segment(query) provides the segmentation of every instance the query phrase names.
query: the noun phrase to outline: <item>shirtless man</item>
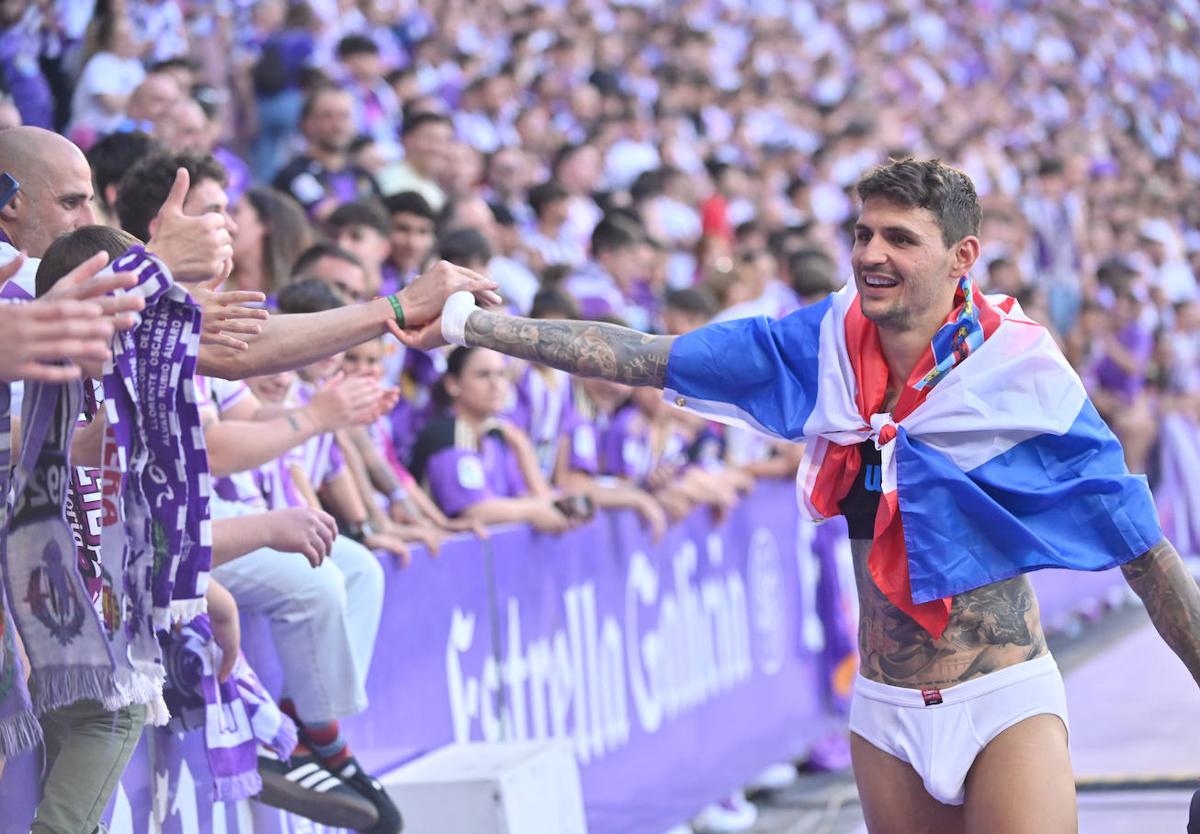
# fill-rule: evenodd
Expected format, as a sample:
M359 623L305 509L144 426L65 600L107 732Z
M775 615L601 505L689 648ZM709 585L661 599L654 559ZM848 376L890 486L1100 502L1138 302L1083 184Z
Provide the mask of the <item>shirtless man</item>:
M1063 683L1046 647L1034 591L1026 576L975 584L944 602L939 628L922 624L928 604L914 605L906 587L901 603L883 592L868 557L872 550L881 490L872 466L890 439L873 431L867 442L840 448L863 455L854 481L834 506L849 518L860 603L860 672L850 718L854 769L868 827L873 834L1076 832L1075 788L1068 753ZM473 309L466 297L448 301L441 324L400 334L406 345L428 348L444 339L492 349L582 375L678 391L677 401L720 418L738 413L793 440L821 435L804 426L818 392L828 388L828 376L798 373L817 364L787 335L817 319L805 309L772 325L761 319L706 327L680 338L651 335L586 321L536 321ZM907 403L920 396L913 376L950 317L964 309L958 294L978 257L980 212L973 185L965 174L937 163L905 160L874 170L858 184L863 202L852 257L856 294L839 294L847 323L856 315L877 333L879 403L864 416L902 423ZM1200 683L1200 591L1171 544L1161 534L1147 488L1119 465L1112 482L1121 485L1120 513L1143 533L1121 548L1092 548L1091 557L1075 564L1094 569L1117 564L1144 602L1159 633ZM1096 432L1110 457L1120 458L1117 442L1096 417ZM975 374L989 361L972 355L957 359ZM941 547L935 553L953 572L956 553ZM1024 571L1034 567L1009 545L1008 554ZM1095 414L1079 387L1080 414ZM1005 389L1019 385L1016 377L1002 376ZM904 538L916 533L916 523L906 522ZM1051 358L1078 385L1057 354ZM709 353L697 361L698 345ZM1065 535L1087 536L1075 528Z

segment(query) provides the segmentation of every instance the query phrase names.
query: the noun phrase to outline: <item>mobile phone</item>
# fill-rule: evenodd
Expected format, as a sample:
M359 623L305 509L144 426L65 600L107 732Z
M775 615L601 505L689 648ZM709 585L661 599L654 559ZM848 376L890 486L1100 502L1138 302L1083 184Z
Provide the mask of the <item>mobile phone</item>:
M0 209L5 208L20 189L20 184L9 172L4 172L0 174Z
M554 502L557 509L564 515L571 519L583 521L589 520L594 514L594 506L590 496L584 495L562 496Z

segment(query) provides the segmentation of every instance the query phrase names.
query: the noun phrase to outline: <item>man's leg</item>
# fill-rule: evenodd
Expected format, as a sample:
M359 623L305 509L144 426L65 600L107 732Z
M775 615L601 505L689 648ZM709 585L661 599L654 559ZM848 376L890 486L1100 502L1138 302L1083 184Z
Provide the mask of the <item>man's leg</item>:
M957 834L964 831L963 807L942 804L928 794L920 777L909 764L876 747L856 733L851 733L851 752L853 769L869 834Z
M1039 714L1021 721L996 736L977 756L967 778L965 808L968 834L1073 834L1078 831L1075 785L1068 751L1066 727L1057 715Z
M383 608L384 586L385 581L383 569L374 553L364 546L340 534L335 540L329 558L341 571L345 581L346 611L346 625L360 681L364 688L374 650Z
M352 637L347 626L345 583L340 569L329 560L314 569L302 555L261 549L220 566L213 571L214 577L232 593L241 610L263 614L268 618L277 655L284 674L284 691L294 699L303 717L324 721L356 713L365 708L365 696L358 681Z
M328 560L315 569L301 555L262 549L220 566L212 574L233 594L242 612L254 612L268 617L277 656L284 673L284 689L310 714L324 722L365 709L365 695L359 682L351 637L347 628L345 581L338 567ZM368 830L378 824L379 816L373 805L343 780L333 779L306 747L300 746L287 763L260 752L259 769L265 785L260 800L270 805L292 811L329 826ZM297 717L289 699L282 700L281 708Z
M109 712L97 701L82 701L43 715L41 719L49 764L42 795L31 828L31 834L92 834L140 739L146 718L146 706L136 705Z

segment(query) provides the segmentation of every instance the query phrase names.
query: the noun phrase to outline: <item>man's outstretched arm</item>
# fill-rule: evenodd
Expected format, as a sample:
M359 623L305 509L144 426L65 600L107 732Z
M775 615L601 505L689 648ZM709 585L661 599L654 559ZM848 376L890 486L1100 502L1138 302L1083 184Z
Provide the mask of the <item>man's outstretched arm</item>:
M198 374L228 379L237 379L295 369L335 354L387 332L390 324L395 326L395 307L386 297L372 301L317 313L274 316L261 323L261 333L245 335L246 349L239 351L217 345L201 346L198 362ZM394 296L408 326L422 326L438 317L447 298L460 290L472 293L485 303L498 304L501 299L494 293L496 282L442 260Z
M667 363L675 337L650 335L615 325L588 321L540 320L509 316L478 309L469 314L464 332L468 345L488 348L516 357L557 368L578 376L598 377L625 384L660 388L664 386Z
M1183 662L1195 680L1200 684L1200 589L1171 543L1165 538L1146 553L1120 567L1127 582L1143 601L1154 625L1164 640Z

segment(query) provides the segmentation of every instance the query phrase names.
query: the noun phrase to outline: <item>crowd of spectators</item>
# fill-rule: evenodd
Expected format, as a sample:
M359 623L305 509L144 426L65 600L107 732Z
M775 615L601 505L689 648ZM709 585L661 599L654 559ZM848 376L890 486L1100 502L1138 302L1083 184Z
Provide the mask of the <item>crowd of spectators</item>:
M787 313L840 287L847 277L856 179L891 156L939 157L971 175L984 205L983 255L974 280L1011 296L1053 332L1124 444L1130 469L1151 474L1180 552L1200 548L1200 491L1170 462L1174 450L1200 439L1200 206L1190 195L1200 174L1200 4L1029 0L738 0L505 2L474 6L459 0L278 0L178 3L173 0L8 0L0 6L0 128L25 123L60 131L88 153L99 216L145 240L180 163L191 170L191 202L228 215L234 250L230 289L262 291L281 313L317 313L394 292L441 258L491 276L511 309L538 318L589 318L678 335L713 320ZM632 507L654 535L701 506L721 517L758 479L794 473L796 450L692 419L647 393L516 364L483 349L421 354L381 338L299 371L210 386L219 419L251 420L260 409L305 408L318 428L304 444L218 483L221 513L322 502L352 539L407 559L413 543L435 551L446 535L517 520L554 533L585 520L596 506ZM366 376L394 395L386 415L364 427L345 387ZM374 600L358 608L359 665L369 664ZM253 608L252 595L229 570L234 597Z

